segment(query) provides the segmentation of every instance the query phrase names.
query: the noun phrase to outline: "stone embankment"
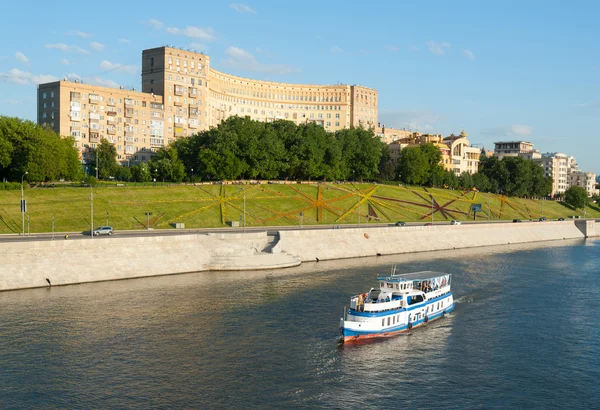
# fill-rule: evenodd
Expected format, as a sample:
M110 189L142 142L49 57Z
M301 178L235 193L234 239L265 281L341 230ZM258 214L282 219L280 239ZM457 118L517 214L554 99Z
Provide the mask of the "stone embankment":
M299 259L284 253L278 255L261 252L269 244L266 232L242 234L203 234L133 237L106 237L82 240L56 240L4 242L0 248L0 290L9 290L100 281L114 280L212 270L240 270L273 269L300 265Z
M100 238L81 240L51 240L4 242L0 248L0 291L164 275L213 270L251 270L285 268L298 265L302 262L478 247L580 238L600 236L593 220L581 221L508 223L390 227L368 227L341 229L304 229L279 231L279 241L270 244L266 232L202 234L153 236Z
M569 221L478 224L391 227L318 230L280 231L280 240L272 251L286 253L300 258L303 262L311 261L359 257L467 248L580 238L586 237L585 228L589 236L596 236L594 222L589 220L585 226Z

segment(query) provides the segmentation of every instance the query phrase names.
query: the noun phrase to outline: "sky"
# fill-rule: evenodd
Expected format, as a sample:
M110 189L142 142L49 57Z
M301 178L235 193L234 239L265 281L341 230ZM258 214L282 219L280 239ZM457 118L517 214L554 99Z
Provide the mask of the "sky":
M495 141L527 140L542 152L561 152L575 157L582 170L600 174L598 123L600 109L600 27L597 23L600 1L412 1L392 0L218 1L134 2L105 0L99 3L75 1L45 2L25 0L3 4L0 51L0 115L36 120L36 84L67 77L98 85L141 89L141 50L166 45L199 50L210 56L212 68L234 75L262 80L310 84L359 84L379 90L379 121L386 126L447 135L465 130L471 143L493 150Z

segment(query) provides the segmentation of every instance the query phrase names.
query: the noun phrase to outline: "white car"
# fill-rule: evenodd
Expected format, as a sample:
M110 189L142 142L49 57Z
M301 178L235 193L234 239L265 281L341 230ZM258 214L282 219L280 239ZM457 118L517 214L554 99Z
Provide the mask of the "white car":
M451 225L461 225L461 221L457 220L452 220L451 223Z
M112 235L113 233L113 228L110 226L100 226L93 231L93 235L95 236L104 235Z

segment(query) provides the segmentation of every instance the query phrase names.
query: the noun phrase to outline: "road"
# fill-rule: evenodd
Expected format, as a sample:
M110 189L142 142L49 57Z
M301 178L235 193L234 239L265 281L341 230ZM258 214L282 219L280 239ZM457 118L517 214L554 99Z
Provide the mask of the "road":
M108 235L91 237L88 231L75 233L70 231L68 234L68 240L106 240L112 237L134 237L151 236L182 235L217 233L244 233L244 228L203 228L201 229L172 229L150 230L138 230L116 231L113 236ZM363 229L394 226L394 223L371 223L367 224L322 225L296 226L246 227L245 232L261 232L266 231L270 241L274 240L278 231L305 229L320 229L325 230L338 228L341 229L347 229L359 227ZM66 232L58 232L54 233L34 233L24 236L17 234L0 235L0 242L29 241L52 240L65 240ZM512 220L496 220L494 221L460 221L463 224L512 223ZM429 222L424 220L419 222L407 222L405 226L421 226ZM433 225L449 225L451 221L435 221ZM523 222L531 222L524 219Z

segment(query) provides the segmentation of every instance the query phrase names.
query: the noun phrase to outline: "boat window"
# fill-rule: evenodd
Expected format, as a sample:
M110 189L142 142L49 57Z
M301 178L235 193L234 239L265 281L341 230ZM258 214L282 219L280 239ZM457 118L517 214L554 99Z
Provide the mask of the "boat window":
M400 290L399 289L399 285L397 282L396 287L396 289Z
M384 288L385 287L385 283L383 282L381 282L380 285L381 288Z
M389 327L390 323L390 317L388 317L387 320L387 324Z
M385 326L385 319L386 318L382 319L382 327Z
M394 315L393 318L392 324L395 324L396 322L396 318Z
M394 289L393 288L393 284L391 283L387 283L387 287L390 288Z

